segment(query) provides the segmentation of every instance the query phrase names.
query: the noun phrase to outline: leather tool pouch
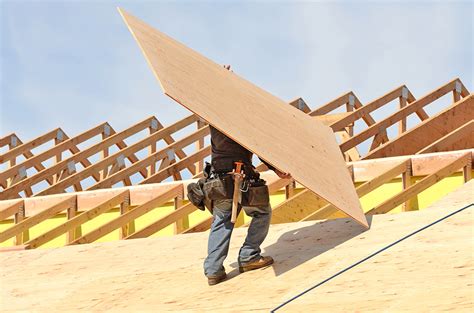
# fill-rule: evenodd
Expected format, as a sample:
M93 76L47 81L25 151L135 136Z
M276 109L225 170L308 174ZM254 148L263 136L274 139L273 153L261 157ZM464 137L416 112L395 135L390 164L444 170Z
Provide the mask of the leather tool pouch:
M233 180L231 175L225 175L224 177L211 179L204 183L203 190L206 198L213 201L217 200L230 199L232 198L234 185Z
M246 192L242 192L242 205L245 206L256 207L265 206L269 205L269 190L267 185L259 185L255 186L249 185L248 189Z
M192 183L187 186L187 196L190 202L201 210L205 210L205 195L203 189L202 190L204 183L205 179L201 179L196 183Z

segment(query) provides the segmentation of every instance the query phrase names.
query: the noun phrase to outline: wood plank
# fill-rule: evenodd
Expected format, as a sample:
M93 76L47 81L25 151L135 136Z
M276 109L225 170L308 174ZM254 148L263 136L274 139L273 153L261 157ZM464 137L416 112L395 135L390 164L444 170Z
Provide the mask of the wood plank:
M402 109L397 111L397 112L371 126L348 140L344 142L340 145L340 149L344 152L351 148L380 133L380 131L386 129L397 122L436 100L453 90L455 83L459 80L453 80L421 98L411 103Z
M58 192L72 185L74 182L78 182L88 177L93 173L97 172L115 163L117 159L122 156L127 157L139 151L173 133L195 122L197 116L191 115L183 119L174 123L167 127L157 131L145 138L115 153L104 159L97 162L93 165L69 177L64 179L52 186L45 189L36 195L45 195ZM143 164L138 161L133 164L129 167L134 169L138 166L140 170L145 170L145 167L150 163L146 163L143 167L139 165L135 166L135 164ZM166 154L161 150L154 156L159 156L162 158ZM122 180L130 178L128 177L121 177ZM147 162L153 159L147 158Z
M211 147L207 146L200 150L183 159L164 168L158 171L158 172L139 183L140 184L158 183L169 177L173 176L175 172L179 172L185 168L190 164L194 163L199 160L201 160L210 155L211 151Z
M59 127L53 130L34 139L28 142L22 144L8 151L3 154L0 154L0 163L4 163L25 153L29 152L33 149L38 147L47 142L56 138L59 130L65 134Z
M146 128L150 125L152 118L148 118L143 121L119 133L115 134L112 128L106 123L104 123L104 128L106 124L113 135L94 145L50 167L49 168L34 175L29 179L37 179L32 181L27 180L26 184L30 185L59 173L64 169L67 168L67 163L71 162L81 162L93 155L100 152L106 148L112 146L118 142ZM28 168L39 162L41 162L55 156L59 152L68 150L79 143L89 139L96 135L100 134L105 130L95 127L44 152L30 159L26 160L22 163L5 171L0 174L0 181L15 174L18 170L20 165Z
M328 113L332 111L349 102L349 98L351 95L354 96L353 91L346 93L327 103L312 111L308 113L310 116L314 116L323 115Z
M171 125L166 128L156 132L142 140L112 155L105 159L101 160L89 167L72 175L57 183L37 193L36 195L42 195L57 192L61 192L66 188L96 173L105 167L113 163L119 155L123 154L127 156L132 154L146 147L153 142L157 140L161 140L161 135L168 135L195 121L196 117L192 115ZM27 186L35 184L41 181L57 172L66 168L69 162L77 162L83 159L100 152L106 147L110 146L124 139L149 126L150 119L146 119L146 123L140 123L124 131L109 137L103 141L77 154L70 157L47 169L28 178L23 181L4 190L0 195L0 199L6 199L13 196L22 190Z
M4 220L19 212L20 208L25 205L23 200L18 200L11 204L10 204L4 208L1 208L0 211L0 221Z
M0 137L0 148L8 145L10 150L12 149L11 144L12 139L13 137L18 138L15 133L11 133L2 137Z
M123 191L115 196L111 198L104 201L97 206L89 210L85 211L60 225L49 230L36 238L32 239L25 243L25 249L32 249L36 248L69 231L70 230L75 228L98 216L99 215L108 211L124 202L129 196L129 191Z
M74 150L77 145L103 132L103 128L107 123L103 124L93 128L61 143L43 152L36 155L27 157L27 159L4 171L0 173L0 181L4 180L15 175L21 167L25 167L27 169L34 167L40 172L46 169L41 163L55 156L59 153L72 149ZM87 162L82 164L86 166ZM47 179L50 180L49 176ZM52 184L52 181L49 183Z
M466 123L442 137L418 152L416 154L430 153L444 151L466 149L470 148L474 148L474 120L471 120ZM462 143L460 146L460 141Z
M167 36L157 31L138 19L119 9L125 22L137 41L166 94L198 115L248 149L283 171L290 172L297 181L330 202L368 228L365 216L362 211L360 203L331 129L316 121L304 113L288 105L283 101L243 79ZM288 137L296 131L300 136ZM239 114L234 113L238 107Z
M465 98L434 116L426 120L412 129L369 153L363 158L366 159L380 158L390 156L405 155L414 154L446 135L460 127L464 124L474 119L474 94ZM471 146L465 148L474 148L474 141L470 141ZM407 109L412 105L409 105L402 110Z
M23 220L20 222L0 233L0 243L24 231L61 212L66 210L72 206L76 204L76 196L69 196L67 199L62 201L35 215Z
M100 182L89 187L88 190L90 190L113 186L117 182L121 181L124 177L128 177L136 173L140 169L145 168L153 164L167 156L167 152L171 149L175 151L183 148L209 134L209 128L206 126L191 134L158 151L153 154L146 157L138 162L109 175L108 177ZM171 174L167 177L165 173L161 168L157 173L143 180L140 184L143 184L156 182L160 182L159 178L165 179L173 174ZM180 163L175 168L185 169L181 165L185 163L181 162L178 162L173 165ZM192 157L196 162L196 156L203 157L203 151L197 155L193 155ZM185 168L189 167L189 165L186 161ZM208 152L209 146L205 148ZM165 167L169 169L169 166Z
M338 131L342 130L346 127L362 117L363 116L371 112L396 99L402 95L402 91L405 86L400 86L388 93L367 104L362 107L357 109L347 116L333 123L331 126L334 131Z
M70 245L89 243L94 241L115 230L123 226L131 221L156 208L162 205L166 202L182 193L183 191L182 186L170 186L167 190L161 194L155 195L153 199L139 206L134 208L129 211L110 221L70 243Z
M472 162L470 153L466 153L466 154L462 156L454 161L443 167L434 173L426 177L389 199L388 199L379 205L368 211L366 214L380 214L388 212L402 203L407 201L424 190L428 188L444 178L451 174L458 169L463 167Z
M355 182L364 182L369 180L378 175L378 173L383 171L394 165L398 162L407 158L411 158L412 176L426 176L432 174L437 169L458 158L468 152L474 155L474 149L466 149L464 150L432 153L426 154L380 158L376 159L361 160L356 162L351 162L347 163L354 166L354 176Z

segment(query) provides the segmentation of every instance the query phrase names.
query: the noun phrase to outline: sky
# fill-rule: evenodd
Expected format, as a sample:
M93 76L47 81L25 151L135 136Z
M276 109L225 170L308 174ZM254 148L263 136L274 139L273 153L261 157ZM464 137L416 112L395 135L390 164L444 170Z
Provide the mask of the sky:
M106 121L118 132L152 115L156 116L165 126L189 114L185 109L165 96L115 7L120 7L220 64L231 64L236 73L286 101L301 97L314 109L348 91L353 91L364 104L405 83L417 99L458 76L471 92L474 86L473 73L473 1L194 1L18 1L0 0L0 137L14 132L25 142L60 126L71 137ZM375 113L376 118L385 115L382 110Z

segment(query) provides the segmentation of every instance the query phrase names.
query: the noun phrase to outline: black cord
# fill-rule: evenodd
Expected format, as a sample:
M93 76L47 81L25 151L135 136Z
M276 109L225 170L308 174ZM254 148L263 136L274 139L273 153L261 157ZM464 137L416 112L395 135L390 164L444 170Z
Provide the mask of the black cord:
M439 219L411 233L398 240L379 250L359 261L342 270L328 278L309 288L297 295L281 304L270 312L274 312L291 302L302 296L312 290L318 287L340 275L349 270L371 258L384 251L412 236L440 222L468 208L474 205L474 202L468 205Z

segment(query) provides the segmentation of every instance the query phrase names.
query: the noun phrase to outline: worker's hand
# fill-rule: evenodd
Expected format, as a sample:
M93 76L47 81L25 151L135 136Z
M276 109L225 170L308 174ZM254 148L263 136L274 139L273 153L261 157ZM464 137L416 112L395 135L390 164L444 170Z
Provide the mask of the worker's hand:
M277 175L279 178L286 179L290 179L292 177L290 173L283 172L277 169L274 170L274 171Z

